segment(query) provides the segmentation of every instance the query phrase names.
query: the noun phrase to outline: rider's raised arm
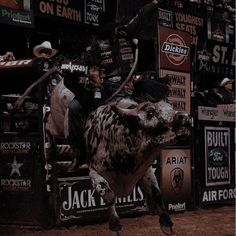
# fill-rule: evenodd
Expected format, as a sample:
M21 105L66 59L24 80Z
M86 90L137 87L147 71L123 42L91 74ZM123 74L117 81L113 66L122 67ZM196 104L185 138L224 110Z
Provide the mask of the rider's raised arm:
M124 30L125 30L128 36L133 38L135 37L139 37L137 38L144 36L142 33L145 29L146 31L148 26L149 28L151 23L151 27L153 27L155 23L155 15L159 6L159 3L162 1L157 1L155 0L143 6L136 15L129 23L124 26Z

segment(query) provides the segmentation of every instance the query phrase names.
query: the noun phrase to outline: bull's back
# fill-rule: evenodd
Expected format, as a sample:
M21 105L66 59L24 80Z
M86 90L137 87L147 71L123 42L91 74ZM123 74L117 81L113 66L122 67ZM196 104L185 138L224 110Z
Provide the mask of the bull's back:
M149 150L145 153L147 141L140 131L134 132L124 125L117 114L112 110L110 106L103 106L98 108L95 112L91 113L88 121L87 119L85 136L86 140L88 155L91 162L91 167L94 169L108 181L111 188L117 196L126 196L131 193L133 189L142 176L146 173L147 170L154 161L155 155Z

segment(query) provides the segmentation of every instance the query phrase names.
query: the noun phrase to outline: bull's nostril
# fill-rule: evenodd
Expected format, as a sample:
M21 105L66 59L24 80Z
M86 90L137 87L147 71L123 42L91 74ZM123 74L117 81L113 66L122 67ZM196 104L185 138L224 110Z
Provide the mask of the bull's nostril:
M183 116L182 114L178 116L179 121L180 120L183 120L184 118L184 114Z

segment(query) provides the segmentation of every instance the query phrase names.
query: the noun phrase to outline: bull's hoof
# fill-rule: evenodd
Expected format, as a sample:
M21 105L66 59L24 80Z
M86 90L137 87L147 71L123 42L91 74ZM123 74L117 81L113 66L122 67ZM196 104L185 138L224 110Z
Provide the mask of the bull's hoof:
M111 218L109 221L109 229L113 232L115 232L120 233L118 232L122 231L122 225L120 223L120 219L117 217L113 217L115 218ZM118 235L120 234L116 234Z
M174 235L175 234L172 227L171 227L160 225L160 227L163 233L167 235Z
M173 235L174 233L173 228L173 224L170 217L168 213L162 213L160 216L159 220L161 229L163 232L164 233L167 235Z
M123 231L111 231L110 235L113 236L123 236Z

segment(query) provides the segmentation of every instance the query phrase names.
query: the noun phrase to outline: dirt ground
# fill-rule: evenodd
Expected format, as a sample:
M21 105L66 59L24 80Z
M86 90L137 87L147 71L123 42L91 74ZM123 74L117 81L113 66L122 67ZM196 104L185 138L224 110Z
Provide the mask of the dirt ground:
M226 206L206 209L200 209L193 211L175 214L171 214L174 227L175 235L182 236L235 236L235 205L230 206ZM79 226L75 226L68 228L56 228L48 230L41 230L4 227L0 226L0 236L110 236L107 223L96 225L89 225L81 227ZM161 231L159 225L157 216L146 215L141 217L131 218L121 218L121 222L123 225L123 236L151 236L164 235Z

